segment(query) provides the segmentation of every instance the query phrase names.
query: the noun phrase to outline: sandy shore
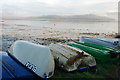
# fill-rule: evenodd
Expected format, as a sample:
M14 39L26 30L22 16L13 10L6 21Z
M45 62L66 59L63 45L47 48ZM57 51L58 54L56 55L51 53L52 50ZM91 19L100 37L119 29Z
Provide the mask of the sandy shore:
M100 36L99 34L93 33L82 33L84 34L80 34L79 37L73 38L69 37L71 38L65 37L60 38L62 37L42 37L32 36L28 35L30 36L25 36L11 35L12 36L8 35L2 35L2 37L0 37L0 44L1 48L0 46L0 51L7 51L10 46L16 41L19 40L23 40L31 42L36 44L45 45L49 45L51 43L59 43L57 42L63 43L71 41L78 41L81 36L87 36L91 37ZM106 37L113 37L116 35L105 35L107 36L103 35ZM74 36L73 34L72 36Z
M80 40L78 39L82 36L97 37L95 36L108 37L114 37L118 34L114 33L110 34L111 33L93 33L89 32L89 30L88 28L86 32L81 32L84 30L80 29L70 28L71 29L66 29L54 27L44 27L46 26L40 27L34 27L27 24L27 25L20 24L16 24L10 25L11 24L6 24L3 22L1 22L0 25L0 33L1 31L0 36L1 36L0 39L0 46L1 44L0 50L5 51L11 46L11 44L17 40L24 40L32 42L37 44L48 45L51 43L59 42L63 42L63 43L74 40Z
M0 29L2 33L0 35L1 36L0 39L0 51L7 51L12 44L16 41L19 40L23 40L31 42L36 44L45 45L49 45L51 43L59 43L57 42L64 43L70 41L78 41L81 36L85 36L94 37L98 36L105 37L114 37L118 34L114 33L112 34L98 33L93 33L85 32L81 33L80 31L82 30L72 29L65 30L63 29L58 29L46 27L42 27L38 29L36 28L25 28L27 27L31 27L27 25L18 25L14 24L17 26L2 26L7 24L1 24L2 27ZM116 73L116 77L120 76L119 75L120 69L117 69L115 75Z
M3 51L7 51L10 46L16 41L19 40L23 40L31 42L36 44L45 45L49 45L51 43L55 43L59 42L64 43L70 41L72 41L72 39L57 39L43 38L33 38L35 37L30 38L32 37L28 38L29 37L25 38L25 37L22 38L18 37L20 38L16 37L1 37L0 39L0 43L1 47L0 50ZM77 39L73 39L76 40L77 42Z
M29 23L23 24L6 24L5 22L1 22L0 25L0 31L2 32L1 36L6 37L20 37L25 38L23 37L27 38L25 37L29 38L27 37L32 38L47 38L62 39L77 39L81 36L89 36L93 37L97 36L108 37L113 37L117 34L113 32L114 33L104 33L94 32L94 33L89 30L91 29L80 29L74 28L74 25L73 28L67 28L55 26L51 25L53 26L48 26L40 25L40 28L38 25L38 27L31 25L27 24Z

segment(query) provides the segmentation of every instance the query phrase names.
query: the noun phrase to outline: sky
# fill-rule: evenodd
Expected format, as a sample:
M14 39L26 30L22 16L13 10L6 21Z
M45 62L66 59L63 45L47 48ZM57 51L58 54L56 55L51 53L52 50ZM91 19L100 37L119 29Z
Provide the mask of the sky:
M0 13L2 17L6 17L10 18L15 17L31 17L35 16L50 15L74 15L91 14L99 14L111 12L117 12L118 10L118 1L120 0L1 0L0 3Z

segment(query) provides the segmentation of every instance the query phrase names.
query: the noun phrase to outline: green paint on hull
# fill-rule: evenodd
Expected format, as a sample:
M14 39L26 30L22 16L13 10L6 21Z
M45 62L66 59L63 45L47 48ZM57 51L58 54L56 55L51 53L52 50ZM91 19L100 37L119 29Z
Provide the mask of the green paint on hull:
M115 59L117 58L112 58L110 54L111 53L107 53L110 51L106 51L94 48L90 47L80 44L73 42L69 42L68 45L70 45L70 46L78 48L90 54L96 58L98 60L102 62L109 62L117 60Z
M117 49L105 46L97 44L90 43L86 42L76 42L75 40L75 43L81 44L86 46L91 47L102 50L109 51L114 51L118 53L120 53L120 51Z

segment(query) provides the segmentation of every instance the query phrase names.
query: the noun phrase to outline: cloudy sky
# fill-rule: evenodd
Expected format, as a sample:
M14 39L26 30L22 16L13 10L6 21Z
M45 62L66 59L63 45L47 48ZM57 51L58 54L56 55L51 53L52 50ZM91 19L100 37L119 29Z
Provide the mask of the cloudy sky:
M120 0L1 0L0 2L0 6L1 10L0 11L0 15L1 13L3 17L26 17L33 16L50 15L73 15L90 14L100 14L110 12L117 12L118 8L118 1Z

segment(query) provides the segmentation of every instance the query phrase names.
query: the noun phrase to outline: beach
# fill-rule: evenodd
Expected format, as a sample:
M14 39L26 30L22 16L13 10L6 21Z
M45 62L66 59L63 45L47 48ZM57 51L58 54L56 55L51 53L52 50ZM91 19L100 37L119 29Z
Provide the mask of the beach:
M0 36L1 36L0 40L1 44L1 48L0 48L2 51L6 51L16 40L24 40L32 42L38 44L49 45L51 43L58 42L62 42L64 43L69 41L76 40L78 41L81 36L98 37L98 36L103 37L115 37L117 34L117 23L113 22L112 23L108 22L96 22L98 23L92 22L86 22L88 23L82 22L56 22L36 20L5 20L0 22L0 30L1 32ZM107 27L108 26L110 27Z
M11 20L13 21L6 21L0 22L0 32L1 30L0 39L0 51L5 51L9 50L10 46L16 41L19 40L23 40L31 42L36 44L48 46L51 43L65 43L71 41L79 41L79 39L81 36L96 37L107 37L111 38L116 36L118 31L113 28L116 27L115 29L117 29L117 24L116 26L116 24L111 25L110 28L108 27L105 28L105 26L110 25L110 23L61 23L55 22L37 21L22 21L18 20L16 23L16 20ZM88 72L83 73L75 72L74 74L72 73L67 73L59 69L55 70L55 74L53 77L53 79L64 78L86 78L86 76L89 78L114 78L118 77L120 71L119 68L118 68L115 67L119 67L119 65L115 66L116 65L113 65L108 69L107 70L103 67L107 67L106 66L102 64L98 64L99 67L100 65L100 70L98 67L98 73L96 74L86 73ZM111 74L111 73L115 73L116 74ZM88 26L91 25L90 27ZM101 27L96 27L99 26ZM72 25L73 24L75 25ZM85 26L87 27L84 27ZM75 76L77 77L74 77Z
M1 60L0 78L4 80L8 79L22 79L35 77L39 72L38 78L42 78L47 79L50 75L49 80L57 80L61 79L62 80L66 79L91 80L97 80L101 79L106 80L120 80L120 44L119 37L120 39L119 26L119 1L117 0L75 0L19 0L1 0L0 5L0 15L1 13L0 20L0 49L1 55L0 62ZM34 44L37 46L29 46L32 44L27 44L26 41ZM55 47L54 43L58 43ZM68 71L67 72L67 68L71 68ZM72 68L76 68L75 72ZM92 60L92 55L95 60ZM23 45L21 42L18 41L23 41ZM91 57L86 54L87 52ZM41 46L46 46L42 48ZM46 53L42 55L41 53ZM39 45L40 47L41 49L39 49ZM50 44L53 43L53 45ZM36 60L33 59L38 59Z

